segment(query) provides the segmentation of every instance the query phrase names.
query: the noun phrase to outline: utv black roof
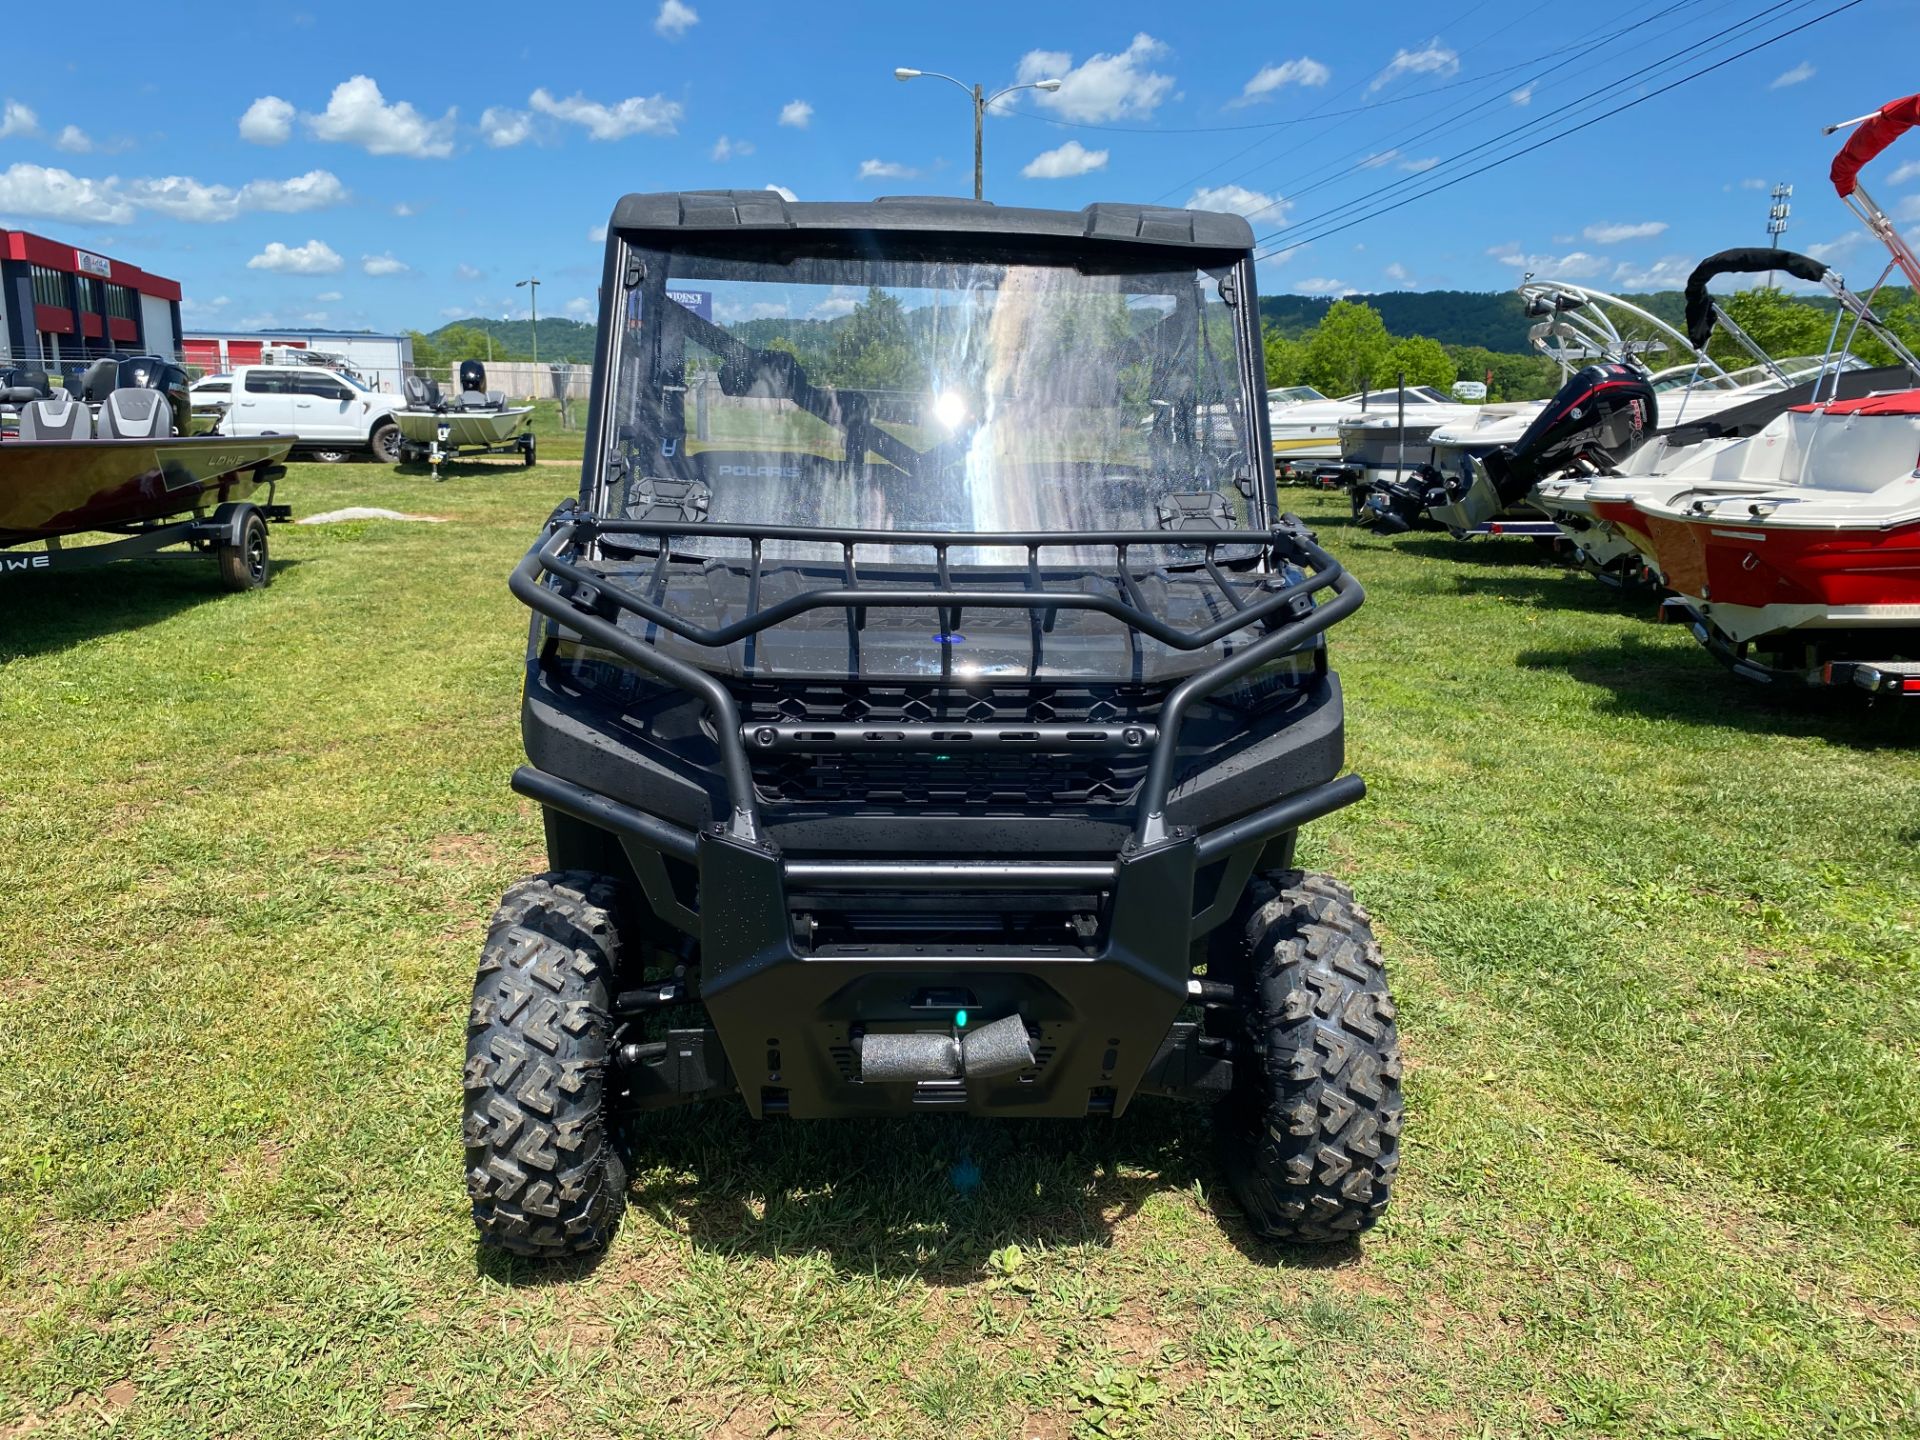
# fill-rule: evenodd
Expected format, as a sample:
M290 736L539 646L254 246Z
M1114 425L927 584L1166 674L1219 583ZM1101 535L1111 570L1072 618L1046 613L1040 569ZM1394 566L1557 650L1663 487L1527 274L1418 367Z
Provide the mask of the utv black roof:
M1252 248L1252 228L1241 215L1144 205L1097 203L1075 211L999 207L991 202L953 197L888 196L871 201L798 202L766 190L708 190L627 195L614 208L611 224L613 230L652 232L716 232L754 230L883 231L982 235L997 238L1077 239L1233 251Z

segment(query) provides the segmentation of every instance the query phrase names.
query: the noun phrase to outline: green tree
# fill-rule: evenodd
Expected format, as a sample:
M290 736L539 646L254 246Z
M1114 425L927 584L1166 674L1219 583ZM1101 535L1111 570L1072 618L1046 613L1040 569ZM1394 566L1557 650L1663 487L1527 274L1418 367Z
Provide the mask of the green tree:
M1832 313L1777 289L1758 287L1721 298L1721 308L1767 354L1774 357L1823 354L1832 331ZM1730 369L1754 363L1751 355L1722 330L1717 328L1707 347L1709 357Z
M835 331L829 355L829 373L833 384L852 389L894 390L915 388L906 312L900 300L875 285Z
M1265 362L1266 384L1271 388L1301 384L1306 364L1306 347L1302 341L1286 337L1270 329L1264 336L1263 343Z
M1369 383L1392 346L1392 340L1378 311L1364 301L1334 301L1317 327L1305 338L1305 359L1302 372L1303 379L1331 396L1354 392Z
M1373 370L1372 383L1377 388L1392 387L1402 372L1409 386L1433 386L1444 390L1450 387L1458 376L1456 363L1439 342L1425 336L1411 336L1396 340Z

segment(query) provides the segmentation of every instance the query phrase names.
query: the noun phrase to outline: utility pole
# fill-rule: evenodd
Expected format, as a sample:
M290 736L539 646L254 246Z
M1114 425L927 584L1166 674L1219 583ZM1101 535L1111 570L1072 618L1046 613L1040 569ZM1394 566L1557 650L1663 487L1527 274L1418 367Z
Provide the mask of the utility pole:
M531 322L532 326L532 355L534 364L538 366L537 309L537 289L542 282L537 278L531 277L516 282L516 288L529 288Z
M1771 192L1771 202L1767 227L1771 249L1779 249L1779 237L1788 227L1788 220L1791 210L1792 185L1780 183L1774 186ZM1770 271L1768 275L1768 288L1774 288L1774 272Z
M1055 78L1008 86L988 96L980 84L969 86L949 75L899 66L893 72L896 79L903 82L916 78L928 77L947 80L969 94L973 105L974 131L974 199L983 199L984 174L983 163L983 123L986 110L1003 96L1020 90L1033 89L1048 92L1058 91L1064 82Z

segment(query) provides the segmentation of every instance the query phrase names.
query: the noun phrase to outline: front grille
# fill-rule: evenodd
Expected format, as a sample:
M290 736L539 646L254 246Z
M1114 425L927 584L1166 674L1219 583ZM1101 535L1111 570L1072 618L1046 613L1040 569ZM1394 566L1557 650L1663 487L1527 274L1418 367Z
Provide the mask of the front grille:
M1166 692L1162 686L1082 683L946 685L927 683L850 684L843 681L735 681L733 687L745 722L786 722L978 725L1060 723L1099 724L1154 720Z
M858 803L930 813L1024 812L1061 806L1098 807L1131 804L1147 769L1146 755L1102 756L993 751L957 751L950 754L880 749L751 755L754 782L761 802L774 805L839 805Z
M867 747L807 752L750 752L754 781L762 804L792 806L866 804L927 814L1021 812L1058 807L1115 807L1131 805L1147 768L1148 754L1099 755L999 749L934 752ZM744 722L984 726L1056 723L1113 724L1157 718L1164 687L1090 684L940 686L934 683L752 682L734 684Z

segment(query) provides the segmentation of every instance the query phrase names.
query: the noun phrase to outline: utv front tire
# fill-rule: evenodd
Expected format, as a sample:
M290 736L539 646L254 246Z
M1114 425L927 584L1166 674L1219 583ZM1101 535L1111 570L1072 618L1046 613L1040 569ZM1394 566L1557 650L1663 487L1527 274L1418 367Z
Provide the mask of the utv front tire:
M625 1172L609 1135L606 1083L612 1040L611 998L618 939L613 918L616 893L612 882L581 872L537 876L513 886L496 911L482 950L469 1018L463 1135L472 1212L482 1243L525 1256L555 1257L597 1250L609 1241L625 1199Z
M1397 1162L1402 1113L1400 1060L1393 1007L1382 958L1368 918L1344 885L1324 875L1290 870L1254 883L1244 909L1243 967L1235 978L1245 994L1244 1032L1234 1068L1235 1089L1217 1123L1223 1167L1253 1229L1264 1238L1298 1244L1347 1242L1374 1224L1386 1210Z

